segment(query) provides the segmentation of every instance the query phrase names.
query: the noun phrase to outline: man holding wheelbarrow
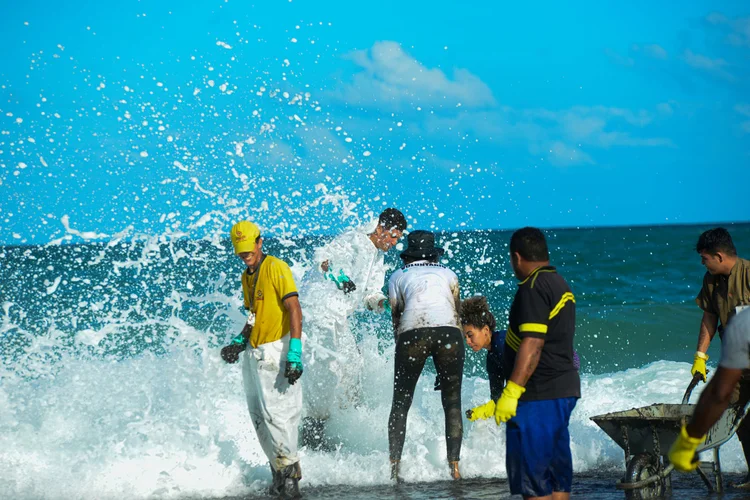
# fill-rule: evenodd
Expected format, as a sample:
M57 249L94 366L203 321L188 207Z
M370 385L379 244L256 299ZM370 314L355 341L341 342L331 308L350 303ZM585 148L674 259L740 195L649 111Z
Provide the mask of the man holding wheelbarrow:
M724 334L721 357L716 373L701 395L690 422L682 428L679 436L670 449L668 457L676 470L687 472L695 470L699 465L696 454L697 447L704 442L707 432L718 420L729 405L735 388L742 377L745 370L750 369L750 310L744 310L733 318Z
M708 358L706 352L717 330L723 342L727 341L723 331L738 312L746 308L750 308L750 261L739 257L729 232L721 227L708 230L700 235L695 249L701 257L701 261L707 270L705 274L702 287L695 301L703 311L698 343L691 372L693 376L699 375L706 382L706 362ZM747 370L740 378L731 395L730 402L744 407L750 399L750 370ZM737 436L742 445L746 461L750 469L750 419L745 419L737 430ZM738 487L750 488L750 471L747 476Z

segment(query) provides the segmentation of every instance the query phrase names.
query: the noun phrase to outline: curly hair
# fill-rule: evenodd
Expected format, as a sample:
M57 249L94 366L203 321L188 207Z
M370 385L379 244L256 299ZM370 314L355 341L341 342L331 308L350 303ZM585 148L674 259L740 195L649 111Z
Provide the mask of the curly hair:
M488 326L491 331L495 331L496 323L495 317L490 310L486 297L482 296L475 296L462 301L460 309L460 320L462 325L470 325L479 328Z

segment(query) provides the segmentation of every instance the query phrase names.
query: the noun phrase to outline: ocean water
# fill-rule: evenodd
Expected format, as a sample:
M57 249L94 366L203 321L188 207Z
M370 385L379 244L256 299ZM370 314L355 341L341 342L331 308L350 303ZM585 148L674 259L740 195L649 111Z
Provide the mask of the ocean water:
M130 235L96 243L74 244L58 241L44 246L0 247L0 498L262 498L271 476L247 414L239 366L222 363L218 351L244 324L239 278L242 266L219 233L196 241L178 234ZM655 403L678 403L688 383L701 312L693 302L704 272L693 246L701 231L711 226L667 226L547 230L553 261L576 293L578 321L575 343L582 360L582 394L569 426L575 471L574 498L623 498L614 485L624 470L623 451L590 420L590 416ZM388 481L387 422L391 399L393 338L386 318L363 312L351 320L365 360L363 401L359 407L335 411L328 424L328 451L301 448L306 498L495 498L507 496L503 429L492 422L466 423L461 465L466 480L456 484L447 481L442 409L429 372L421 378L410 414L402 470L406 484L396 487ZM486 294L501 325L505 318L516 284L507 260L508 231L468 231L439 234L440 243L447 249L444 262L458 273L463 295ZM313 247L326 237L276 238L271 230L265 249L291 263L296 278L302 279ZM487 401L489 394L482 354L468 355L462 396L465 409ZM722 448L723 467L731 480L746 470L739 445L735 438ZM700 498L706 495L698 478L679 476L674 479L675 498ZM750 225L727 225L741 255L750 255ZM711 347L709 367L716 365L718 341ZM386 259L395 266L398 252L392 251Z

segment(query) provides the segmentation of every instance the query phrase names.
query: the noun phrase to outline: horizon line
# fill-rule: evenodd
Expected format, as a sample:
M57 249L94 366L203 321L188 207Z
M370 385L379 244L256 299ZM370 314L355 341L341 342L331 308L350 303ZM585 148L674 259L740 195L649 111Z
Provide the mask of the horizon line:
M625 224L599 225L553 226L548 227L542 226L533 226L545 231L563 231L597 229L622 229L645 228L683 227L710 226L715 227L749 225L750 219L741 221L699 222L651 223L635 224L629 225ZM510 228L488 228L466 229L452 229L432 231L437 234L442 233L458 233L490 231L510 232L525 226ZM93 245L105 244L112 240L102 239L95 240L72 242L62 242L53 246ZM48 246L51 242L35 244L0 244L1 249L40 247ZM312 233L297 237L292 237L292 239L308 237L333 236L341 232L334 233ZM263 239L278 239L278 237L270 236ZM123 238L122 242L128 242L133 240ZM200 241L205 238L198 238L191 241ZM187 238L182 236L177 239Z

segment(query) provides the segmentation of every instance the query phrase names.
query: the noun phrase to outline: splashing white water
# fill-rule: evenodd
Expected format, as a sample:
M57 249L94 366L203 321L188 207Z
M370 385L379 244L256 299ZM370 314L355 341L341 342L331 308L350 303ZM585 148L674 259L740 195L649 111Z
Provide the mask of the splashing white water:
M246 411L239 366L224 365L216 348L209 348L205 334L174 317L170 326L179 332L179 339L163 357L150 354L115 362L68 358L53 377L32 380L3 375L0 396L0 494L9 498L178 498L233 495L262 491L270 482L270 472ZM362 406L333 412L326 431L341 443L334 452L301 450L305 486L336 484L371 485L388 483L387 423L392 389L392 345L367 335L361 344L366 366L362 375L365 389ZM589 418L594 415L661 402L679 402L689 373L689 364L660 361L639 369L598 376L583 376L583 396L573 414L570 428L575 471L622 467L623 453ZM432 377L425 374L418 384L409 419L401 472L407 481L447 480L443 415L439 394L432 389ZM490 422L466 423L461 466L465 477L505 477L504 429ZM484 403L490 394L486 379L467 377L463 389L463 408ZM738 443L734 439L724 448L723 464L726 471L741 471L744 466Z

